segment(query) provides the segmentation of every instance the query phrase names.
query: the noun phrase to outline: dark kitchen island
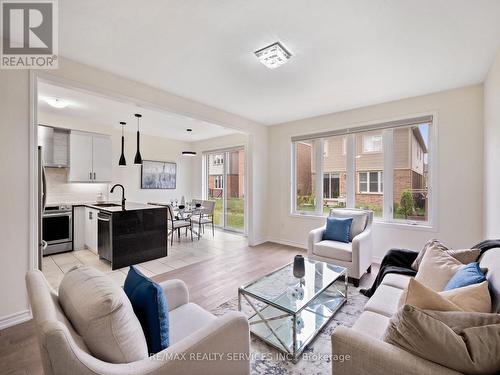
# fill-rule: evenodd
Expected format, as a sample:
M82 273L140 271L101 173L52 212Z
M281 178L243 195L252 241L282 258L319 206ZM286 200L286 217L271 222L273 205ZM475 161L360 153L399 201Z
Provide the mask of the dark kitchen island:
M167 256L168 249L167 232L167 209L163 207L153 206L145 204L127 202L124 206L112 203L89 204L85 206L98 210L98 251L99 257L109 261L113 270Z

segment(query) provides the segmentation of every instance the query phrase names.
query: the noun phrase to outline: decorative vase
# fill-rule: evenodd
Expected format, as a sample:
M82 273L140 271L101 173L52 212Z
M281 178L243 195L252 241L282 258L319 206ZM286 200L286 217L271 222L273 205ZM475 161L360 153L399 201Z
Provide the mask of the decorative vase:
M295 277L300 279L304 277L305 273L305 261L303 256L301 255L297 255L294 257L293 270L293 274Z

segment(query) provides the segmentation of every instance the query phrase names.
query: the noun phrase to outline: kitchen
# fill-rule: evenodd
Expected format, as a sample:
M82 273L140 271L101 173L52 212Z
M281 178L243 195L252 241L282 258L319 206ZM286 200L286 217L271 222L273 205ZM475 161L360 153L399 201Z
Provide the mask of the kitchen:
M191 198L192 158L183 156L182 152L191 148L190 139L185 130L188 126L197 131L195 120L98 96L94 94L41 82L39 86L38 115L38 134L40 158L43 162L40 187L45 186L45 209L39 208L43 213L40 228L45 247L40 253L40 263L44 273L54 271L53 285L57 285L66 270L78 263L90 264L114 275L122 282L129 265L146 263L170 255L167 237L167 208L146 204L150 202L166 202ZM170 189L142 189L142 165L134 163L138 149L142 158L175 164L175 185ZM225 129L214 125L206 131L212 134L224 134ZM126 165L120 165L122 153ZM150 275L149 269L144 268L144 273ZM126 198L123 209L122 197ZM164 131L167 123L169 132Z

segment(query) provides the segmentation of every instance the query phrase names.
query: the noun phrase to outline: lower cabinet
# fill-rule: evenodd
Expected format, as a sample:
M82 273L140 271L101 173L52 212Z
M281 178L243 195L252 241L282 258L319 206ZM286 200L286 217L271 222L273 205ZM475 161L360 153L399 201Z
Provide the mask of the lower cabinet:
M98 210L86 207L85 210L85 234L84 238L85 247L97 254L98 250L98 239L97 235L98 231L98 221L97 223Z

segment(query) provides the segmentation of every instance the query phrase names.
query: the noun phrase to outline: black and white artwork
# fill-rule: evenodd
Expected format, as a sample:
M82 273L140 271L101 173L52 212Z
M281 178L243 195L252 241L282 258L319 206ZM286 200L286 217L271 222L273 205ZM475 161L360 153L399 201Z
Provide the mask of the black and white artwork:
M141 171L141 189L176 189L176 163L169 162L155 161L143 160Z

